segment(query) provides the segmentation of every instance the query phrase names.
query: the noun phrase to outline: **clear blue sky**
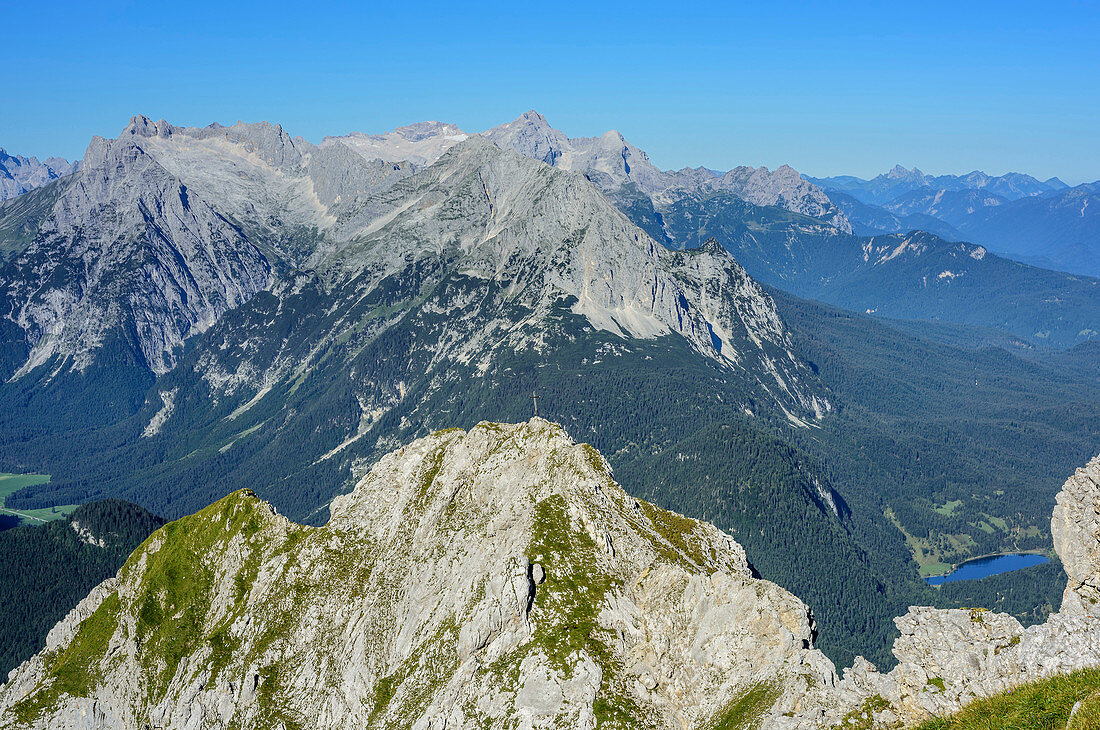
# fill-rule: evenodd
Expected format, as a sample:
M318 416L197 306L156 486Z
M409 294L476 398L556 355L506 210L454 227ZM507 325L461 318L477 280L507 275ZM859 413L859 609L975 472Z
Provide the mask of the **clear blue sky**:
M380 132L414 121L439 118L476 132L535 108L572 137L618 129L662 167L789 164L813 176L846 173L870 176L898 163L937 173L981 169L994 174L1017 170L1074 183L1100 178L1100 1L1051 2L691 3L508 2L499 4L410 2L337 6L321 2L60 2L0 0L0 146L21 154L80 156L92 134L115 137L133 113L190 125L267 119L311 140L352 131Z

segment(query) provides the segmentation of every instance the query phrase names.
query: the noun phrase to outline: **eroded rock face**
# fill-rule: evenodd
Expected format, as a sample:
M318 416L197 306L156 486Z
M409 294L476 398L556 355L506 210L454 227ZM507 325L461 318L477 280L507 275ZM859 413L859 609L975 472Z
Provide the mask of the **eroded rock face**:
M1059 554L1069 579L1063 599L1062 612L1100 617L1100 455L1076 471L1067 481L1058 496L1052 519L1051 528L1055 548Z
M709 728L751 705L751 718L764 728L831 728L857 718L894 728L955 711L971 701L1042 677L1100 665L1100 618L1089 612L1078 588L1091 585L1087 565L1097 540L1095 460L1072 477L1057 499L1058 548L1073 573L1064 610L1025 630L1014 617L985 610L914 607L896 621L901 633L893 649L900 663L886 674L859 658L839 682L830 661L813 648L813 619L804 603L769 581L753 578L742 548L715 527L633 500L614 482L602 457L588 445L576 444L559 427L537 418L515 426L484 423L469 431L441 431L387 455L347 495L334 499L330 524L316 529L290 523L249 492L239 492L152 535L115 577L99 586L50 633L45 650L12 672L0 692L0 725L58 728L278 726L460 728L593 728L602 720L636 727Z
M550 125L542 115L532 109L513 121L485 131L483 135L498 145L553 166L585 173L602 191L612 194L626 186L645 194L658 206L684 195L726 192L756 205L775 206L824 220L839 230L850 233L852 228L846 217L824 192L785 164L773 171L763 167L755 168L743 166L721 173L704 168L687 168L677 171L664 171L655 166L644 151L627 142L619 132L612 130L598 137L570 138Z
M799 357L769 295L717 244L696 252L671 252L642 232L581 174L553 168L446 125L416 125L379 138L355 137L373 153L341 137L316 146L269 123L180 127L138 115L115 140L93 139L77 174L60 181L32 240L0 275L0 304L9 303L7 316L24 331L29 351L15 378L44 367L86 370L106 351L131 353L158 375L176 367L183 342L210 329L226 313L268 290L279 299L292 298L303 282L345 298L338 304L350 313L365 296L399 286L413 299L442 281L458 277L490 292L497 285L507 288L507 307L482 294L442 303L451 334L437 345L432 360L470 363L485 373L498 353L539 345L557 312L566 303L594 327L632 340L680 335L700 354L737 373L757 396L799 419L821 417L832 408L809 365ZM240 346L244 359L256 351L256 361L233 362L235 372L209 366L219 353L209 350L199 367L216 391L244 384L258 391L302 365L303 350L286 348L274 359L257 337ZM316 336L329 341L359 330L364 322L352 313ZM415 150L432 159L428 167L373 158ZM163 412L144 431L154 437L172 413L172 396L165 396ZM597 153L583 165L628 163ZM469 332L460 331L473 312L481 319Z
M125 337L152 371L163 374L174 364L173 349L191 335L205 330L222 314L271 284L271 262L221 213L196 195L178 178L172 175L138 143L151 132L136 118L118 140L93 139L78 172L66 180L48 216L41 223L32 243L13 260L0 282L0 293L12 306L8 317L26 331L30 352L17 377L58 356L61 367L86 368L102 348Z
M646 727L700 727L717 720L750 691L764 698L755 715L764 720L795 712L807 687L831 686L836 679L831 662L812 648L813 624L806 605L771 582L753 578L742 548L715 527L633 500L612 480L605 460L590 446L574 443L558 426L538 419L512 427L492 424L434 434L382 458L349 494L333 501L331 523L319 529L290 524L250 493L237 493L154 534L112 581L104 583L52 632L48 649L14 671L0 691L0 726L18 721L45 728L278 726L291 721L306 727L569 727L594 728L599 719Z

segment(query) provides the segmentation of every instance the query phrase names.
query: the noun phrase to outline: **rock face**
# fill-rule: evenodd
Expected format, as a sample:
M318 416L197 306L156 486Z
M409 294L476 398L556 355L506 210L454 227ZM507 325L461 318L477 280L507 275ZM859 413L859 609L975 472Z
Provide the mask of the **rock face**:
M164 373L176 363L176 347L278 280L278 273L301 265L334 219L329 210L342 200L373 192L412 172L409 164L368 161L343 144L320 148L290 136L279 126L265 123L185 129L137 115L115 140L93 138L77 173L59 182L56 199L0 211L0 248L16 248L15 256L0 277L0 290L10 304L8 317L24 330L31 353L16 378L56 357L56 367L84 370L111 341L123 340L153 372ZM26 244L7 240L7 230L27 238Z
M615 483L601 454L570 439L560 427L537 418L521 425L480 424L473 429L436 432L382 458L348 494L333 501L328 525L312 529L288 521L246 490L155 532L116 575L98 587L49 633L44 650L12 672L0 690L0 725L44 728L371 727L634 727L701 728L745 721L765 728L828 728L858 720L890 728L953 712L971 701L1041 677L1100 665L1100 619L1080 590L1100 568L1097 558L1100 457L1072 477L1060 495L1054 520L1059 549L1071 576L1065 607L1043 624L1024 629L1013 617L984 610L913 607L896 621L901 633L893 648L899 665L885 675L860 658L839 683L831 663L813 647L813 619L804 603L774 584L754 577L740 546L717 528L632 499Z
M9 317L26 332L31 354L16 376L58 357L57 367L85 368L104 345L126 334L153 372L165 372L173 362L172 349L192 334L210 326L220 315L271 284L271 265L261 251L244 237L238 227L191 191L145 150L140 140L149 128L137 119L117 141L93 140L82 162L81 171L70 178L28 248L14 258L0 283L0 292L11 305Z
M54 157L41 161L34 157L27 158L20 155L11 155L0 147L0 201L10 199L46 184L54 180L68 175L75 171L77 163L71 163L62 158Z
M1055 548L1059 554L1069 579L1063 599L1062 613L1100 618L1100 455L1068 479L1058 496L1052 519L1051 530Z
M0 724L48 728L372 727L461 728L488 727L700 727L731 719L772 721L797 710L805 690L835 682L832 664L812 648L813 624L805 604L773 584L753 577L740 546L716 528L631 499L612 479L605 461L593 448L573 442L558 426L538 419L514 427L483 423L470 431L441 431L382 458L349 494L334 501L329 525L313 529L289 523L248 492L239 492L152 535L114 578L100 586L51 632L46 650L14 671L0 691Z
M639 230L582 175L547 166L446 125L426 122L377 138L331 138L317 147L268 123L185 128L136 116L117 140L93 139L78 173L66 179L28 244L0 275L0 299L7 299L8 317L24 331L30 355L13 376L20 377L40 367L86 369L108 345L122 341L155 373L165 373L177 364L179 346L263 290L294 294L308 281L347 300L347 307L397 281L415 282L429 272L435 283L460 275L484 287L506 286L508 307L523 306L524 314L491 310L463 337L452 337L432 356L488 364L493 347L522 347L532 338L531 328L564 302L597 329L629 339L651 339L670 334L684 337L698 353L740 373L795 417L822 416L831 405L812 385L812 370L793 354L793 345L770 299L729 255L715 245L696 252L670 252ZM211 373L211 384L245 379L272 381L301 366L302 352L293 352L283 362L268 355L235 374ZM363 324L359 321L334 322L322 336L331 339ZM454 306L452 331L462 327L464 315ZM385 161L377 156L409 158L432 164ZM0 214L0 245L6 223ZM249 344L244 355L262 350Z
M691 251L671 252L640 231L583 176L537 163L475 136L455 146L432 166L355 205L342 206L332 232L309 263L334 287L354 281L356 295L419 267L444 265L443 276L458 271L485 287L507 286L509 304L523 307L525 327L539 326L563 303L594 327L630 339L651 339L670 334L685 338L696 352L752 379L787 411L821 416L831 404L814 390L810 369L794 355L792 342L769 297L720 246L710 245ZM516 318L493 311L474 316L453 310L449 327L460 332L466 322L488 317L462 336L449 338L436 356L471 361L486 369L497 347L522 348L533 338L529 329L518 330Z

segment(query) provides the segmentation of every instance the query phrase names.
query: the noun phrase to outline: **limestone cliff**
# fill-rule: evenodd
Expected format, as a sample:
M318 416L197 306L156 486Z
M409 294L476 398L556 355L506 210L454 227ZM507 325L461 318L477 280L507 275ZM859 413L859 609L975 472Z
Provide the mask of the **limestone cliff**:
M1100 617L1100 456L1097 456L1068 479L1058 496L1052 519L1051 530L1054 543L1069 578L1062 605L1062 613Z
M250 493L238 492L153 534L114 578L100 586L51 633L45 650L13 672L0 692L0 725L59 728L370 727L462 728L485 727L705 727L722 720L793 715L805 690L835 682L832 664L812 647L813 621L804 603L772 583L754 577L739 544L712 526L633 500L614 482L604 459L590 446L574 443L561 428L538 418L521 425L481 424L471 430L438 432L385 456L347 495L334 500L330 524L316 529L290 523Z

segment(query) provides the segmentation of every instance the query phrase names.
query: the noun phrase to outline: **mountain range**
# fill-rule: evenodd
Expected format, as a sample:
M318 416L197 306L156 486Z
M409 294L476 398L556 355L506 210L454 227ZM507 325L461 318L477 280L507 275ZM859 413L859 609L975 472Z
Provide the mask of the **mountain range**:
M824 189L834 189L848 193L862 202L874 205L884 205L907 193L925 188L948 191L979 190L1011 200L1056 192L1070 187L1056 177L1041 181L1027 174L1011 172L1000 176L992 176L977 170L964 175L927 175L915 167L907 169L897 164L893 169L868 180L852 176L838 176L822 178L807 177L807 180Z
M40 162L35 156L29 158L18 155L13 156L0 147L0 202L21 195L52 180L71 174L77 169L78 165L59 157L52 157Z
M928 176L916 169L908 170L899 166L870 180L853 177L807 178L830 196L851 221L857 233L904 232L918 228L952 240L964 240L979 243L1000 254L1038 266L1100 277L1100 220L1096 212L1100 204L1097 182L1070 187L1055 177L1044 181L1017 172L995 177L977 171L961 176Z
M966 238L933 210L884 211L877 222L898 236L854 236L848 219L811 180L800 185L797 172L785 166L773 171L741 167L719 174L703 168L661 172L644 153L613 131L594 138L571 138L551 127L543 116L533 111L483 134L500 146L555 167L582 172L645 232L670 248L697 246L714 236L756 279L805 296L851 308L897 318L946 320L964 324L1004 328L1037 346L1069 346L1095 336L1100 329L1095 280L1054 274L1036 267L1020 267L988 252L988 247L956 243ZM970 184L1019 196L1040 188L1053 190L1065 185L1053 179L1045 184L1016 173L996 179L980 173L930 178L917 171L899 169L877 179L890 194L935 182L959 189ZM453 126L434 123L390 134L391 147L375 146L369 154L407 152L424 161L463 134ZM936 235L907 235L916 228Z
M789 168L661 171L617 133L571 139L531 112L479 135L431 121L384 134L329 137L316 146L270 123L188 128L136 116L115 140L93 139L77 170L0 205L0 375L0 462L7 470L49 473L51 481L13 494L7 504L26 507L123 497L172 519L190 514L237 489L252 489L290 519L320 526L331 502L380 456L436 429L525 418L536 405L602 450L632 494L716 523L743 543L760 573L810 602L828 634L820 646L843 664L860 652L887 664L898 606L932 602L913 555L950 562L1008 546L1042 549L1051 539L1044 524L1059 474L1092 454L1098 425L1085 415L1100 401L1095 333L1100 327L1100 281L1027 266L926 232L859 237L822 190ZM800 568L816 559L847 567L841 581ZM935 511L959 499L954 517Z

